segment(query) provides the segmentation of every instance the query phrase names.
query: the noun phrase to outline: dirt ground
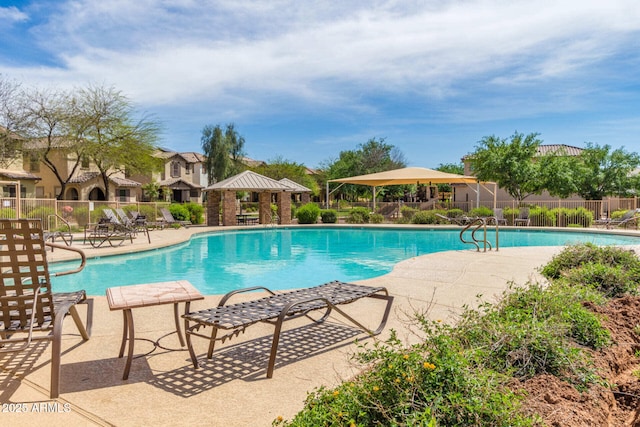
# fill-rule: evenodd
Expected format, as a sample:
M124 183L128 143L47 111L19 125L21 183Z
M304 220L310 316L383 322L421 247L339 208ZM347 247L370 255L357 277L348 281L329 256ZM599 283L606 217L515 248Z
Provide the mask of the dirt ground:
M640 427L640 358L635 355L640 353L640 297L627 296L613 300L604 306L594 306L589 308L603 316L605 326L610 330L614 345L603 350L591 352L600 376L605 379L606 384L592 387L590 391L581 393L569 384L549 375L539 376L525 382L522 387L526 393L525 408L540 415L545 425L562 427L595 426L620 427L625 426Z

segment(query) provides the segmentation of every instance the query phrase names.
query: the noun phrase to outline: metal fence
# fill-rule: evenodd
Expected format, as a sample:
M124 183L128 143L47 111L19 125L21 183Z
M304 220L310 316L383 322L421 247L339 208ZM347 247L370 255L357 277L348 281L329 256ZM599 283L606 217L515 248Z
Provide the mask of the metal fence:
M116 201L77 201L50 199L22 198L2 197L0 201L0 218L18 218L41 219L45 229L55 229L62 226L60 217L73 226L83 227L87 224L97 222L101 216L103 208L122 208L126 211L136 211L149 218L155 219L161 217L160 209L169 206L169 202L135 202L131 203Z
M527 202L526 200L518 204L516 200L496 202L495 207L502 209L508 224L513 225L515 218L519 216L523 208L528 208L530 220L529 225L551 227L591 227L596 221L609 218L617 211L626 211L640 208L637 196L632 198L608 198L601 200L572 200L558 199ZM388 221L392 222L401 219L405 209L426 211L433 210L446 210L457 209L466 214L472 213L479 206L475 201L465 202L456 202L433 200L426 202L376 202L375 209L370 201L360 202L349 202L343 200L331 202L330 209L345 211L357 207L364 207L374 212L383 214ZM489 208L492 212L494 208L493 201L481 201L479 207Z

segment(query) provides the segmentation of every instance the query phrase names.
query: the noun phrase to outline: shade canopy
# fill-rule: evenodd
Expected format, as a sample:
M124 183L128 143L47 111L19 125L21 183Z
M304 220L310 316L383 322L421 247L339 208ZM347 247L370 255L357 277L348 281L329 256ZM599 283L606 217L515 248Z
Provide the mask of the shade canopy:
M453 184L460 183L469 184L478 183L477 178L434 170L432 169L416 167L404 168L375 173L345 178L330 180L329 182L356 184L378 187L379 186L411 184Z

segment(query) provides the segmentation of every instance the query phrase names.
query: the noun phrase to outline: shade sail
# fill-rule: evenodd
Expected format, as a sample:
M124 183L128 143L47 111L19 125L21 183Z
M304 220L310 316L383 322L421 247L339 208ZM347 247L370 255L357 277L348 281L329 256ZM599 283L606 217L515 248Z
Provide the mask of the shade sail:
M452 184L461 183L470 184L477 183L477 179L473 177L443 172L427 168L413 167L398 169L376 173L332 180L328 182L350 183L377 187L378 186L412 184Z

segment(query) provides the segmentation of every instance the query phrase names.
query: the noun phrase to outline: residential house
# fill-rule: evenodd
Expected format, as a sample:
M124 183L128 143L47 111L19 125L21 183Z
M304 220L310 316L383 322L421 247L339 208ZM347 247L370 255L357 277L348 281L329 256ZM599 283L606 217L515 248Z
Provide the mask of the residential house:
M40 179L40 177L25 170L22 156L18 151L10 150L11 141L19 138L9 133L5 127L0 126L0 138L3 142L2 146L3 150L0 154L0 184L2 187L2 197L15 198L19 193L21 198L32 198L36 196L36 185Z
M55 166L59 174L65 179L71 175L67 182L62 200L83 200L102 201L106 200L106 190L98 168L86 158L81 159L79 166L74 172L73 168L77 161L77 154L65 148L65 142L61 140L54 142L48 157ZM26 170L40 178L40 182L35 187L35 197L53 199L59 196L62 190L60 183L53 171L32 154L33 150L42 148L46 142L41 140L32 140L25 143L23 147L23 163ZM110 201L133 202L138 201L141 194L141 183L127 178L123 172L115 172L109 176L109 187Z
M203 190L208 184L208 177L204 163L205 158L202 154L194 152L177 152L165 149L161 149L154 155L164 160L164 165L161 172L152 174L152 177L135 177L145 183L154 182L158 183L161 193L160 199L181 203L186 202L203 203Z

